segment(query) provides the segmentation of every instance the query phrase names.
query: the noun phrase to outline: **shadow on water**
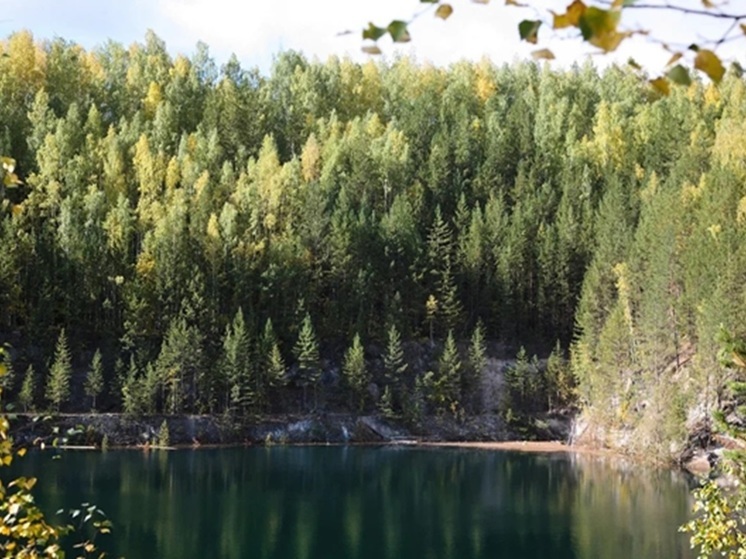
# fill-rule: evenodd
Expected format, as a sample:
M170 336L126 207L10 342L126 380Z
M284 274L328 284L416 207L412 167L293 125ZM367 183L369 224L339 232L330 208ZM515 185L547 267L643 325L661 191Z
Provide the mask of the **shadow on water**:
M49 511L72 507L89 500L101 506L115 523L115 552L131 559L181 559L205 557L295 559L473 558L552 559L691 559L694 555L676 528L687 519L689 505L686 481L675 472L642 470L597 457L556 454L531 454L455 449L427 449L383 447L274 447L166 452L67 452L57 461L50 454L33 453L19 463L19 471L41 477L37 500Z

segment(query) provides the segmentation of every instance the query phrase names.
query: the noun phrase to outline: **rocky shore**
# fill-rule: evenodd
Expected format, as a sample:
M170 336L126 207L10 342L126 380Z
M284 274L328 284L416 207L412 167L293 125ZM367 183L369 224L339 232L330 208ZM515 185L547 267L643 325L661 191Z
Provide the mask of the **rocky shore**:
M113 447L131 447L157 444L160 430L164 424L168 427L168 438L170 446L232 445L328 443L332 444L481 441L494 442L522 439L551 441L566 440L570 432L571 417L564 415L548 415L538 418L529 426L507 425L499 415L484 415L459 418L437 416L427 417L416 427L375 415L327 414L292 415L258 417L241 422L218 416L195 415L171 416L159 415L136 417L118 414L62 414L45 416L18 414L11 421L12 431L16 444L27 445L43 443L50 444L99 447L103 444Z

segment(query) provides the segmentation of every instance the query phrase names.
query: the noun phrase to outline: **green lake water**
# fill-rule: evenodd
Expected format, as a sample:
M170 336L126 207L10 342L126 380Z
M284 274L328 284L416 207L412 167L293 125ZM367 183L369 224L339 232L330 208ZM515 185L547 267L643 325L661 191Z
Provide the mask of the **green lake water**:
M690 505L686 480L675 472L642 469L599 457L556 454L530 454L474 450L394 447L337 447L333 446L161 451L66 452L55 461L51 452L32 453L18 463L16 473L38 475L37 499L49 512L91 501L104 509L115 525L109 548L127 559L251 558L294 559L540 559L691 559L687 537L677 533L677 527L687 519Z

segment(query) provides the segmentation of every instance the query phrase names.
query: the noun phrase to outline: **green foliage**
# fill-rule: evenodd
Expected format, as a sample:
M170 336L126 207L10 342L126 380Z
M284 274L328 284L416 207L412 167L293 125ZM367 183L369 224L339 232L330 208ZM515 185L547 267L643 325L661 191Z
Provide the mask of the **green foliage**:
M92 409L96 410L96 399L101 393L104 387L104 380L102 358L100 350L97 349L93 356L89 371L86 376L85 387L86 395L92 398Z
M61 544L62 538L74 532L74 527L70 524L60 526L50 523L44 514L36 504L32 491L37 482L36 478L17 477L0 485L0 554L6 558L38 558L63 559L65 554ZM86 504L86 513L78 529L85 528L84 524L89 522L93 532L88 539L81 531L77 533L84 539L74 545L81 558L94 557L102 558L107 555L97 550L95 539L100 535L110 533L111 523L97 507ZM26 448L16 449L9 433L10 425L7 415L0 415L0 468L10 467L15 459L23 457L26 452ZM8 370L3 360L0 360L0 376L7 374ZM80 515L80 510L71 512L71 520ZM5 358L5 349L0 347L0 357ZM4 389L0 385L0 400ZM64 340L64 331L60 337Z
M58 338L55 351L54 360L50 368L49 377L46 388L46 397L54 411L60 411L60 407L68 401L70 394L70 380L72 373L72 369L71 358L66 336L65 329L62 329Z
M170 437L168 425L167 421L164 419L159 429L157 437L157 445L162 448L166 448L170 446Z
M313 387L314 395L314 407L318 406L318 397L317 393L321 375L319 349L318 343L311 319L310 314L306 313L296 342L293 348L293 353L297 361L298 369L299 384L303 388L304 396L304 405L307 405L306 396L307 389L309 386Z
M555 32L572 28L579 32L579 38L606 53L615 51L622 42L638 34L651 35L651 30L625 29L620 25L623 14L631 12L636 8L649 8L649 5L630 0L616 0L612 2L598 2L595 6L592 0L574 0L567 6L565 14L551 11L552 19L551 29ZM709 0L703 0L701 6L694 7L672 4L654 6L659 9L700 18L700 24L711 18L732 22L730 26L721 38L706 43L714 49L727 41L741 38L739 23L743 18L742 14L722 10L719 5ZM377 41L388 33L394 42L407 42L411 40L408 27L413 20L425 14L424 10L415 15L409 22L394 20L386 27L379 27L371 23L362 33L364 44L361 50L370 54L382 54ZM694 43L687 49L694 52L692 66L701 71L717 84L721 81L725 72L721 59L711 50ZM680 64L664 75L650 81L651 85L660 92L669 95L671 82L681 85L689 85L688 71ZM539 32L544 22L536 19L525 19L519 22L517 31L520 40L536 45L539 41ZM434 16L441 19L448 19L454 11L452 4L441 0L420 0L431 5ZM685 53L675 51L663 41L655 37L653 42L659 42L666 51L673 54L666 66L670 66L683 58ZM542 48L531 53L536 60L556 58L550 49ZM526 3L515 0L506 0L505 5L520 8L539 8L531 3ZM642 70L633 59L629 63L633 69ZM488 0L476 0L482 4L488 4ZM696 41L703 41L702 37L697 37Z
M25 372L22 385L18 397L18 402L23 408L25 412L34 411L37 385L36 373L34 369L33 365L29 365Z
M545 374L547 389L548 406L550 410L567 407L574 402L574 396L575 382L569 362L565 357L559 341L557 341L547 361Z
M460 389L462 374L462 365L452 331L449 331L441 354L439 359L437 372L431 379L429 390L429 396L437 413L443 413L448 412L456 414L460 405Z
M351 397L355 399L357 411L361 411L364 409L368 385L370 381L370 375L367 369L365 361L364 350L358 333L353 338L352 344L345 352L342 369L345 381L351 392Z
M481 405L478 401L481 394L481 389L484 371L487 363L487 353L483 323L479 320L473 331L468 350L468 367L463 376L462 392L465 396L465 400L470 402L472 407L479 412Z
M238 309L231 324L227 326L223 341L223 353L221 363L221 373L224 379L224 409L240 416L246 415L255 399L255 393L252 384L251 340L247 331L242 309Z

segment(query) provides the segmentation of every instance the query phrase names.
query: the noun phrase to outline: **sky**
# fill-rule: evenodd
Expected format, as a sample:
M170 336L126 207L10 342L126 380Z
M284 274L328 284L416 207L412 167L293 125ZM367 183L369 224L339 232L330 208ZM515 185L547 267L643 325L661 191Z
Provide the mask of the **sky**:
M198 40L206 43L217 63L222 65L233 52L245 67L256 66L265 73L269 71L274 56L282 50L293 49L323 61L331 55L346 56L361 62L371 57L362 52L361 30L370 22L383 26L394 19L408 20L428 6L416 0L6 0L0 22L4 35L20 29L30 29L37 39L61 37L92 49L110 39L127 45L143 39L147 30L151 29L164 40L171 54L192 54ZM525 18L551 21L550 9L562 13L569 0L523 0L533 8L505 6L503 0L494 0L489 4L480 4L467 0L451 0L455 13L446 21L435 18L431 12L422 13L410 26L413 41L405 45L395 45L385 38L379 41L385 60L404 54L439 65L447 65L462 59L479 60L485 57L499 64L528 58L539 47L549 47L558 58L552 64L560 66L589 58L598 66L626 62L631 56L653 75L662 72L671 54L644 38L626 41L616 54L603 56L573 35L555 33L546 28L540 31L541 42L538 47L518 41L517 23ZM649 30L655 38L685 46L691 43L721 37L723 23L710 18L677 15L655 10L629 10L622 21L624 28ZM718 52L725 59L738 59L745 66L745 38L724 44ZM701 0L680 0L679 4L701 9ZM660 3L664 0L649 0L645 3ZM732 6L745 3L733 0Z

